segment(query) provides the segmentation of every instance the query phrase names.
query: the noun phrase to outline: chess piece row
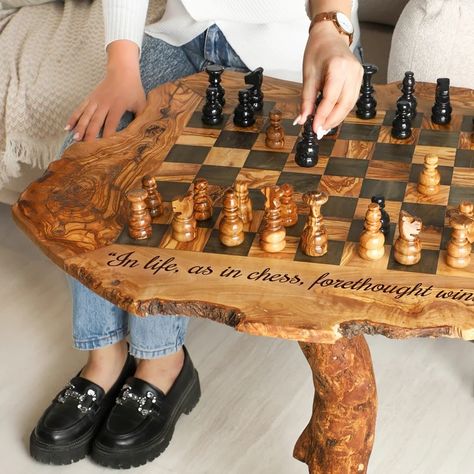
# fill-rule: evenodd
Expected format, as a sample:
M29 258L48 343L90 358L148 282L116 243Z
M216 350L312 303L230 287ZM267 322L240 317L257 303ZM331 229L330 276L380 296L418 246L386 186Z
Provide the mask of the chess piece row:
M234 124L240 127L251 127L255 122L255 112L262 110L264 95L262 91L263 75L263 68L260 67L245 75L245 83L247 87L239 91L238 96L239 103L234 111ZM223 108L225 104L225 91L221 84L221 77L225 67L218 65L210 65L205 68L209 78L209 85L206 91L206 102L202 110L202 121L207 125L217 125L223 122Z
M398 98L396 115L392 124L392 137L399 139L407 139L411 136L412 130L412 120L417 116L417 100L415 96L415 86L416 84L413 71L407 71L402 82L402 95ZM356 105L356 114L360 119L369 120L375 117L377 112L377 102L374 96L374 88L371 81L378 70L377 66L370 64L363 64L364 74L359 98ZM451 122L452 107L450 103L450 82L449 78L439 78L437 81L435 100L432 110L432 114L431 119L434 124L441 125L447 125Z

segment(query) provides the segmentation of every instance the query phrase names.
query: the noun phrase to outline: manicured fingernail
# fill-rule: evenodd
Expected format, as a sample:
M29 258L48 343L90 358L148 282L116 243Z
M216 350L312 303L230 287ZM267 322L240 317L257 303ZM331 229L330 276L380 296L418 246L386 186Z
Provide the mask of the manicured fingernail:
M293 123L293 127L294 126L300 123L301 117L301 115L298 115L295 119Z
M73 139L77 141L79 138L79 134L80 133L76 132L73 137Z
M67 131L71 130L71 127L68 123L64 128L65 131Z
M320 126L319 126L316 131L317 136L317 140L321 140L330 130L325 130Z

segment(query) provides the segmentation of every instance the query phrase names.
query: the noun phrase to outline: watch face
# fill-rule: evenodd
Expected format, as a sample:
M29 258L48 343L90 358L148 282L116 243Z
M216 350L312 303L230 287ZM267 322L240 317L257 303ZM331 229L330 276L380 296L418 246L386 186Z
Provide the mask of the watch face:
M353 34L354 29L352 24L350 20L345 14L341 12L337 12L336 15L336 19L340 27L348 34Z

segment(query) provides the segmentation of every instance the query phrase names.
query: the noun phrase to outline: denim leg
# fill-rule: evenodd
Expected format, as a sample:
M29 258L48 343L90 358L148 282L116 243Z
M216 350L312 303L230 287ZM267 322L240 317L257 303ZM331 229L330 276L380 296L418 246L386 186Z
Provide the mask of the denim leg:
M130 354L140 359L152 359L161 357L178 351L184 343L187 329L189 321L189 317L177 316L162 316L158 315L143 317L129 314L128 323L130 331L129 341L130 343Z
M90 350L95 349L118 342L126 337L128 333L128 314L108 301L91 291L74 278L68 277L68 281L71 289L73 304L73 340L75 348L81 350Z
M145 359L159 357L178 350L184 343L184 339L189 318L175 316L169 317L161 316L142 318L131 315L96 294L73 278L68 278L71 288L73 303L73 337L74 345L77 349L88 350L94 349L118 342L126 337L130 329L130 352L137 357ZM142 80L144 88L147 93L152 89L163 83L197 72L194 66L188 60L186 55L181 48L174 47L158 39L145 35L143 43L140 64ZM122 131L133 119L133 114L127 111L122 118L117 129ZM63 144L60 154L75 141L71 132Z

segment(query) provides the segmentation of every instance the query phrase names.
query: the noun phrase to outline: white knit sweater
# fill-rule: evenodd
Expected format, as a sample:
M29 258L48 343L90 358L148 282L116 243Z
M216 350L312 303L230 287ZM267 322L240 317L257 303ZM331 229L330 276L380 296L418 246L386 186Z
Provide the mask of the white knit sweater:
M159 22L146 27L145 32L154 37L159 38L175 46L180 46L188 42L214 24L220 28L228 41L250 70L262 65L266 75L301 82L301 65L308 32L309 20L306 14L305 0L168 0L165 14ZM129 39L141 45L143 34L148 0L103 0L105 25L106 45L115 40L122 39ZM358 43L359 33L357 18L357 0L353 0L352 18L355 28L354 45Z

